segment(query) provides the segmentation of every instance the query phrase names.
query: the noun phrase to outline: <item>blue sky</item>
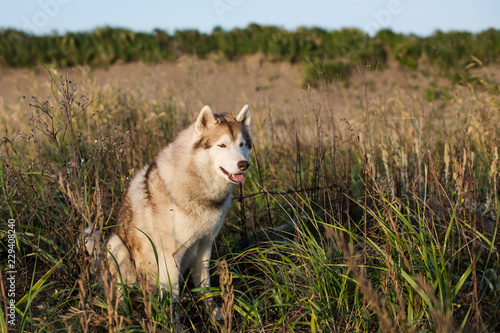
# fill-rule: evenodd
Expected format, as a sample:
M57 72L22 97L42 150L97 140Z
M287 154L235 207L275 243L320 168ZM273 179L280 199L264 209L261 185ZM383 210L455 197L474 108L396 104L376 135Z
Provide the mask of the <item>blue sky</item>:
M174 1L164 0L127 1L110 0L4 0L0 8L0 28L14 28L38 34L73 31L85 31L104 26L120 27L149 32L156 28L172 32L178 29L194 28L204 32L210 32L216 25L228 29L239 27L245 27L250 23L281 26L291 30L301 26L317 26L332 30L347 27L356 27L372 34L382 28L389 28L396 32L413 33L423 36L431 34L438 29L444 31L454 30L481 31L491 27L500 29L500 1L496 0L437 0L360 0L356 1L312 0L181 0Z

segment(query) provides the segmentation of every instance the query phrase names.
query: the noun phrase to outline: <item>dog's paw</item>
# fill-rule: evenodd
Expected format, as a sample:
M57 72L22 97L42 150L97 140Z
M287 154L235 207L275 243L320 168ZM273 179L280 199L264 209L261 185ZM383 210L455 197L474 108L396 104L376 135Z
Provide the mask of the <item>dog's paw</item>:
M185 330L183 325L179 323L174 323L174 332L177 333L184 333L189 331Z
M176 313L174 314L173 323L173 329L175 333L183 333L188 331L186 330L185 330L183 325L181 324L180 319L178 313Z
M212 317L217 321L221 321L225 318L223 318L221 310L219 306L215 305L214 304L212 311Z

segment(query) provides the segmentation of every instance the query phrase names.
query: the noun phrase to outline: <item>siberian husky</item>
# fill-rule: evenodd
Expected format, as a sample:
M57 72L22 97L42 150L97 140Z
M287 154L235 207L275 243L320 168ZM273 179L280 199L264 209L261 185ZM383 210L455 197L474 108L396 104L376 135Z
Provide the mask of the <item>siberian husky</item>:
M214 114L209 106L203 107L195 122L179 133L175 139L157 155L154 161L139 171L130 184L118 213L116 224L106 242L108 262L112 279L119 283L118 269L124 283L129 284L143 279L151 289L156 290L157 280L162 289L171 292L172 303L179 303L179 282L182 275L187 269L193 269L192 276L194 284L201 287L210 287L209 262L214 239L218 234L231 202L231 194L235 184L242 182L249 167L249 155L252 148L250 129L251 110L246 104L237 115L227 114ZM93 242L87 242L87 248L92 251ZM205 300L205 306L210 307L211 300ZM212 314L219 316L217 308ZM153 245L158 257L156 261Z

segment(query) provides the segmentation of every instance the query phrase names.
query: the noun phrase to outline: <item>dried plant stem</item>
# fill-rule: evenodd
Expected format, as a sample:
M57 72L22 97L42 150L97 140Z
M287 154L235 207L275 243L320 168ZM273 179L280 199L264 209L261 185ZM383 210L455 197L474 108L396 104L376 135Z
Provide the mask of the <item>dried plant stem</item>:
M231 332L232 327L233 311L234 295L232 281L233 277L231 272L229 270L227 262L224 258L223 260L218 263L219 281L220 281L221 295L223 300L223 304L221 310L224 322L224 332L228 333Z

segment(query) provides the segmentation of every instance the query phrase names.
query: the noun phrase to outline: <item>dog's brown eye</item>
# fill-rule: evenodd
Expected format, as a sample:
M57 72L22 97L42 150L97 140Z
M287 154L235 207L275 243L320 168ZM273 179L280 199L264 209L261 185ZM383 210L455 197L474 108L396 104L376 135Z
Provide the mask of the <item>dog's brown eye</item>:
M221 145L217 145L222 148L226 148L226 145L224 144L219 144Z
M242 142L238 145L241 147L243 147L244 143Z

